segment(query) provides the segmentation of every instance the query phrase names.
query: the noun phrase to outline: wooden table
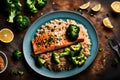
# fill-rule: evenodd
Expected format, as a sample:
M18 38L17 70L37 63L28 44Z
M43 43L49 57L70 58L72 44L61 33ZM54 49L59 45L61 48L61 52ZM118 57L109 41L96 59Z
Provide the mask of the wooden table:
M40 17L43 15L52 11L61 10L70 10L75 11L75 9L79 7L82 4L89 1L91 2L90 7L89 9L82 12L83 13L82 15L90 20L93 24L97 32L99 39L99 48L103 50L100 51L99 50L95 60L94 61L87 69L80 73L76 75L69 78L63 79L64 80L103 80L120 80L117 78L120 78L120 64L119 64L116 66L112 66L113 61L116 56L114 55L113 51L109 48L107 37L113 37L119 40L120 41L120 19L120 14L116 14L111 11L110 6L110 4L115 0L48 0L48 2L46 6L43 8L41 10L40 8L38 13L33 15L26 12L26 9L24 8L25 2L25 0L21 0L21 1L23 5L22 15L25 15L29 17L31 22L30 26L38 17ZM29 27L26 30L19 32L18 33L14 27L14 24L7 23L6 20L6 14L0 12L0 29L5 28L9 28L13 31L15 35L14 39L11 43L7 44L3 43L0 42L0 50L6 53L6 54L8 58L9 62L8 66L6 70L3 74L0 74L0 80L44 80L44 79L48 80L49 78L44 77L34 72L27 64L24 58L21 58L23 59L19 61L15 61L12 59L12 55L14 51L14 50L18 49L22 51L22 45L24 36L26 32ZM107 29L103 26L102 22L103 18L107 17L108 13L110 15L109 17L114 27L113 29ZM92 6L93 7L93 6L98 3L101 3L102 5L101 11L97 13L93 16L91 16L89 12L90 12ZM23 76L11 75L11 71L13 70L17 71L18 70L24 71L24 75ZM77 12L79 12L78 10ZM52 78L51 80L53 80Z

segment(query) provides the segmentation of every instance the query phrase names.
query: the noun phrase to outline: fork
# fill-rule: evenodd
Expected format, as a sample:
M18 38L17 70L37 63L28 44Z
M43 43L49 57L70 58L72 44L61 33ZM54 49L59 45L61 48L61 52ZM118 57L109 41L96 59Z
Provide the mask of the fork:
M119 50L120 48L120 44L114 39L108 39L108 42L110 46L116 53L120 60L120 54Z

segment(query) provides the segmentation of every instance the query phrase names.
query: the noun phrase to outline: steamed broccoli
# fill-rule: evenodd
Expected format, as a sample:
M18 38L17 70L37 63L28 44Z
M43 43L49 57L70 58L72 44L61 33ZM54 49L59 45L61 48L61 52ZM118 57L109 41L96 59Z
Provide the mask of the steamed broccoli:
M27 7L31 13L37 13L38 11L36 7L35 8L36 0L26 0L26 3Z
M9 15L7 21L11 23L13 23L13 20L15 16L20 14L22 9L21 6L22 6L19 0L5 0L4 4L5 2L5 9L8 13Z
M82 59L77 59L77 57L71 57L71 60L74 65L79 66L83 65L85 62L85 60L81 58Z
M36 3L38 7L42 7L46 5L47 1L48 0L37 0L37 3Z
M13 54L14 59L19 60L22 56L22 52L18 50L15 50Z
M22 3L21 5L20 0L12 0L14 4L19 5L17 6L22 6Z
M77 26L72 24L71 23L67 29L66 33L66 37L67 36L69 40L73 41L77 39L79 34L80 28Z
M35 62L38 67L41 67L43 64L44 66L45 60L41 58L41 57L37 55L35 58Z
M73 53L76 55L78 55L82 48L82 46L79 42L78 44L72 45L70 47L71 50L75 52Z
M72 56L70 59L74 65L79 66L83 65L85 63L86 59L85 60L85 55L81 50L80 53L78 56Z
M31 13L37 13L38 11L38 9L36 8L41 7L45 6L46 2L47 4L47 0L26 0L26 4L28 9Z
M65 51L67 52L63 52L58 55L61 57L68 56L69 54L69 52Z
M54 63L59 64L60 63L60 59L58 58L60 58L59 54L55 53L53 53L52 56L52 58L51 58Z
M27 16L23 16L19 15L20 16L16 16L14 20L14 24L15 23L18 30L22 30L26 29L30 22L29 18Z

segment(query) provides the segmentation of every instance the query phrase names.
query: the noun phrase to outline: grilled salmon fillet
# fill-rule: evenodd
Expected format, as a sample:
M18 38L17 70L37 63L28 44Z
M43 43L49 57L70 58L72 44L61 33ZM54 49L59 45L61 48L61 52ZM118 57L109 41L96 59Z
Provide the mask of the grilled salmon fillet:
M36 33L36 37L31 41L32 43L33 50L35 55L38 54L44 53L58 49L69 46L76 43L81 42L82 42L87 39L85 38L89 35L85 34L86 32L83 27L83 25L79 24L78 25L75 21L71 20L65 20L67 21L59 20L53 20L51 21L50 22L45 24L46 25L42 25L40 29L38 29ZM73 41L69 41L67 36L66 35L66 31L71 23L72 24L73 24L79 27L80 28L79 35L77 39L78 40Z
M60 35L62 34L64 33L62 33L59 31L60 32L51 33L47 33L43 34L40 36L34 37L36 38L32 40L32 44L33 50L35 55L38 54L44 53L50 51L51 51L65 47L66 47L79 42L83 42L84 41L84 37L83 39L82 35L79 34L79 36L77 40L73 42L69 41L66 37L65 35Z

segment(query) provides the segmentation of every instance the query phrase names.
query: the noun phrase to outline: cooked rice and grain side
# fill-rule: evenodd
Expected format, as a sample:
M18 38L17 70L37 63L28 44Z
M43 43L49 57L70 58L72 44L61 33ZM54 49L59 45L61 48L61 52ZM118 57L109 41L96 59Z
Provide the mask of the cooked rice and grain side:
M91 44L87 31L82 24L77 23L75 20L67 19L68 20L56 19L55 20L51 20L51 21L46 23L39 28L41 29L38 29L35 35L35 38L43 35L47 34L51 37L48 39L46 39L42 40L43 43L46 48L50 48L48 47L50 46L46 45L47 40L48 42L47 44L51 45L52 43L53 42L58 44L59 45L63 44L66 36L66 31L70 24L78 26L80 29L78 38L79 37L84 39L84 41L80 42L79 42L76 44L80 43L82 46L81 52L84 54L84 60L85 60L89 57L90 53L90 48ZM73 63L69 60L70 59L65 57L67 56L61 57L59 58L60 62L59 64L54 63L51 59L53 53L55 53L59 54L63 52L65 51L63 50L67 47L64 47L63 48L47 51L39 54L38 52L37 55L38 55L45 61L44 66L50 70L56 71L69 70L70 70L75 67ZM35 43L39 46L42 46L39 44L41 44L38 40L38 43ZM64 37L64 40L61 39ZM68 47L70 46L66 46Z

